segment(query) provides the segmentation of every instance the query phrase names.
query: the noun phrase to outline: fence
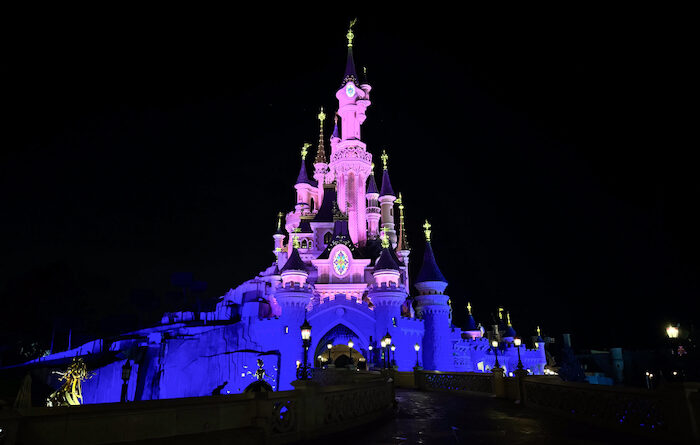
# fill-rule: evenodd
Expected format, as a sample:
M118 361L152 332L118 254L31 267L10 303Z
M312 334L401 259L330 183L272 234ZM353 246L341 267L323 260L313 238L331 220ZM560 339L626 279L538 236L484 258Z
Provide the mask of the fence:
M125 442L154 443L189 443L196 436L198 443L244 443L278 444L303 440L344 430L376 420L392 412L394 403L393 384L378 376L370 376L351 384L326 386L310 381L298 381L293 391L251 393L205 397L102 404L49 408L32 408L0 412L0 445L82 444L91 445Z

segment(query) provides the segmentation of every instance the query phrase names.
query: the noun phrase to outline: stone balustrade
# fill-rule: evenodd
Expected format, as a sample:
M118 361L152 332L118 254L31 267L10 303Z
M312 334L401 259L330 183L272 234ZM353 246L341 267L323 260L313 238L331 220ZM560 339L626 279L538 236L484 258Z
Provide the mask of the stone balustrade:
M312 381L295 381L293 391L250 393L191 398L169 399L50 408L34 408L0 411L1 445L35 444L73 444L89 445L149 441L188 443L189 438L198 443L249 443L276 444L301 441L355 427L381 418L391 413L394 405L394 391L392 383L380 375L369 375L354 379L351 383L324 386Z
M636 435L656 437L660 440L677 440L683 443L697 443L700 411L700 383L672 383L655 390L565 382L554 376L539 376L505 377L502 372L480 373L423 371L395 373L396 387L414 387L422 390L480 394L512 400L524 406L541 410L544 415L564 415L586 422Z

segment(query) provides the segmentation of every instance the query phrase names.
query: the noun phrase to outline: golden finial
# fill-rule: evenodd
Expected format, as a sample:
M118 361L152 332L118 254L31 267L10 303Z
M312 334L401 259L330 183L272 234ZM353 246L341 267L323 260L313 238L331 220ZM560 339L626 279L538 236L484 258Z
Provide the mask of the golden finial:
M431 238L431 232L430 228L432 227L426 218L425 224L423 226L426 239L427 242L430 242Z
M382 153L381 158L383 162L383 170L387 170L388 168L388 156L385 150L382 150Z
M399 210L403 210L404 206L403 207L402 195L400 191L399 194L397 201L396 199L396 204L398 204Z
M352 47L352 41L354 38L354 33L352 32L352 28L355 24L357 20L357 18L355 18L355 19L351 21L349 27L348 32L346 35L346 36L348 40L348 47Z
M538 337L542 336L541 335L540 326L539 327L538 325L536 329Z
M503 318L503 313L504 309L501 307L499 307L498 310L498 315L500 320L504 319Z
M471 315L472 315L471 309L472 311L472 307L469 301L467 305L468 314Z
M320 112L318 115L318 119L322 122L325 120L326 116L326 114L324 112L323 107L321 107Z
M298 249L299 247L299 243L298 236L295 235L293 238L293 248Z
M373 175L374 175L374 171L375 165L372 161L371 166L371 170L370 174Z
M383 236L381 238L382 247L384 248L388 248L390 244L389 245L388 226L387 228L386 226L382 228L382 232Z
M302 160L306 160L305 159L308 152L307 148L308 149L311 145L310 143L304 143L303 148L302 146L301 152Z
M280 231L281 229L282 217L285 215L281 212L279 212L278 215L278 221L277 230Z
M510 327L512 327L510 316L509 312L506 312L507 320L507 325Z

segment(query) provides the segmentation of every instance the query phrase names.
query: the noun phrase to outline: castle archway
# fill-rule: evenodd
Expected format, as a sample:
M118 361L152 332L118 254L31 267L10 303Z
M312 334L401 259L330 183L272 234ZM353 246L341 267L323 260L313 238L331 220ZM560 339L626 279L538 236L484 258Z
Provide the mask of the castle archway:
M354 331L343 324L339 323L327 331L317 343L314 352L314 361L317 366L325 366L329 361L333 363L341 357L345 357L346 364L350 364L350 358L354 364L366 361L365 355L367 352L367 341L356 334ZM353 344L353 348L348 347L351 340ZM327 345L331 345L330 350Z

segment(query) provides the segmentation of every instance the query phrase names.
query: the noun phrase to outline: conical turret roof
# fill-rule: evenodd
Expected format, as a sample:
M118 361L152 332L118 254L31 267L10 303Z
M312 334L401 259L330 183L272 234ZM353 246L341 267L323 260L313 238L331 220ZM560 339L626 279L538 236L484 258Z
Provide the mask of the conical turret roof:
M381 187L380 196L386 196L388 195L395 196L390 180L388 170L384 168L383 172L382 183Z
M422 266L416 279L416 283L432 281L439 281L447 283L447 281L441 272L436 262L432 248L431 243L427 240L424 254Z
M296 247L294 247L289 257L289 258L280 272L284 272L288 270L305 271L305 265L303 261L300 257L299 253Z
M389 248L383 248L378 260L375 265L375 270L400 270L399 264L394 258Z
M373 193L377 194L379 193L374 175L372 171L368 180L367 190L366 193Z

